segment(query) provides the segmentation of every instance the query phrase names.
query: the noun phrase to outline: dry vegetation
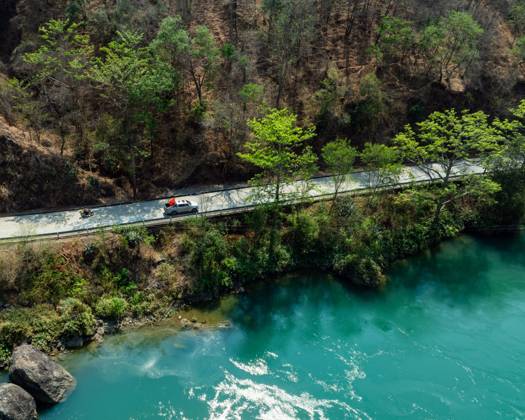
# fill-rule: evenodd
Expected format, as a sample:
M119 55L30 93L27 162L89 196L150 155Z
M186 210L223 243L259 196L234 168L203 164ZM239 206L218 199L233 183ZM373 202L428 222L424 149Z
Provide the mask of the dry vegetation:
M142 198L158 195L183 184L245 180L254 171L236 158L248 136L247 119L261 115L266 106L290 107L304 121L316 122L317 128L316 150L337 136L350 138L357 147L368 141L385 142L406 123L420 120L432 112L450 107L480 109L495 115L501 114L520 98L524 87L521 59L514 51L523 30L513 13L521 0L450 1L316 0L257 1L251 0L207 1L201 0L175 0L156 2L129 0L103 2L94 0L52 0L44 6L37 0L11 0L3 3L0 33L6 41L1 52L7 74L29 83L39 67L26 62L24 54L35 51L41 43L37 29L51 19L69 19L80 22L79 32L88 35L96 56L102 56L101 47L118 38L118 31L129 30L144 33L142 46L154 40L164 17L179 15L185 28L194 36L201 24L209 28L214 45L220 52L198 99L192 78L185 68L176 63L174 69L180 82L168 95L169 103L160 111L151 111L150 119L136 126L132 135L137 137L137 157L120 141L118 113L100 94L99 88L91 82L71 86L72 93L49 83L29 85L29 93L42 102L25 109L26 117L12 109L0 93L1 110L20 133L2 137L16 141L17 148L2 151L10 172L41 173L50 187L37 186L26 191L31 196L40 192L43 200L27 202L15 176L9 182L0 177L3 202L0 211L85 203L130 197L135 191ZM476 43L476 57L448 67L446 77L436 78L423 50L412 45L392 56L373 53L385 38L382 28L386 19L393 18L409 22L412 31L421 39L426 27L447 16L452 10L467 13L483 31ZM66 175L49 167L71 164L76 191L61 191L64 184L55 180ZM34 120L34 106L42 107L48 117ZM55 156L51 165L35 166L34 161L46 160L51 153ZM19 158L22 149L32 156L32 162ZM196 75L200 78L205 67L197 67ZM65 145L64 157L59 152L62 141ZM240 88L248 85L252 88L241 94ZM25 140L31 136L30 147Z

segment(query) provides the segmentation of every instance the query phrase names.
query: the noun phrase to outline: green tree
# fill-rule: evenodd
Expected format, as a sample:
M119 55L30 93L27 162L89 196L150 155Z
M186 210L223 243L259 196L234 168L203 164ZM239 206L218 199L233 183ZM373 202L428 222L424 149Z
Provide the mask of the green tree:
M243 116L247 112L250 104L259 104L261 101L264 93L264 89L261 85L254 83L248 83L243 85L239 91L239 95L242 103L243 109Z
M280 108L283 96L289 86L292 75L296 77L302 60L306 60L311 51L311 47L316 35L316 27L318 20L316 0L264 0L262 7L268 18L267 37L267 44L271 62L274 66L274 75L277 88L275 103L276 108ZM290 97L295 98L295 83Z
M347 178L348 174L352 171L357 154L357 150L351 146L349 140L345 139L337 139L325 145L322 150L322 156L325 163L333 178L334 188L334 204L336 201L341 187Z
M202 113L205 109L204 94L204 88L212 81L221 62L221 51L211 31L205 26L198 26L192 36L183 26L181 17L175 17L167 17L161 23L159 31L155 39L152 44L153 48L163 57L171 62L174 68L181 69L186 75L194 86L198 101L198 108Z
M430 187L434 195L434 214L431 224L431 229L435 230L439 227L443 210L460 199L469 196L481 201L488 199L499 189L499 185L493 181L486 175L470 175L470 165L484 165L484 157L499 150L499 142L501 138L495 129L489 123L487 115L482 112L473 113L466 111L459 113L454 110L448 110L444 112L436 112L430 115L425 121L418 123L415 130L410 126L406 126L405 130L396 136L394 140L395 145L399 148L404 159L419 168L432 182ZM456 182L456 177L461 177L461 182Z
M484 31L477 21L469 13L456 11L452 11L446 16L427 26L423 32L421 42L421 47L429 65L429 69L431 73L435 73L436 77L439 82L449 81L452 76L456 74L463 76L470 65L479 59L479 44Z
M191 41L191 50L189 64L189 69L197 94L200 108L204 110L203 88L214 75L217 68L220 63L220 51L213 35L207 27L203 26L196 27L195 33Z
M213 105L213 117L214 127L220 130L224 137L228 152L225 158L225 164L228 165L240 150L248 134L247 120L255 117L260 114L262 108L263 94L263 86L253 83L246 83L237 93L234 87L223 94L221 99L217 99Z
M525 100L522 100L517 107L510 110L513 118L509 119L503 119L495 118L493 125L502 138L502 147L497 150L497 153L493 153L490 160L491 170L501 172L518 172L525 176Z
M520 36L516 41L513 50L512 50L515 56L516 56L520 63L523 63L525 60L525 36Z
M307 141L314 137L315 133L314 127L308 127L304 128L297 125L297 116L286 109L270 109L264 117L250 120L248 124L253 136L245 145L246 153L238 153L239 157L259 169L260 173L251 179L251 184L257 188L256 198L262 201L263 205L269 204L270 221L271 225L268 247L269 262L277 267L282 256L282 249L279 245L279 226L281 222L281 215L279 211L279 205L281 201L295 199L306 194L310 188L309 180L316 169L317 158L310 146L305 145ZM291 187L292 181L302 180ZM290 188L285 194L284 189L288 184Z
M120 160L124 164L131 179L134 198L137 194L137 157L146 154L143 142L143 136L145 124L155 110L163 109L166 104L166 97L174 88L176 75L171 66L154 53L154 48L141 46L142 40L142 35L130 32L118 32L118 39L109 43L107 47L101 48L102 55L95 62L90 77L97 86L99 94L106 102L113 115L118 118L120 129L112 144L108 145L109 149L117 152Z
M383 144L366 143L360 155L360 159L366 171L366 181L367 187L370 192L369 199L369 203L376 197L379 190L387 186L394 184L398 181L401 170L400 157L396 148L387 146Z
M389 120L388 116L389 110L389 99L384 89L381 81L373 72L361 78L359 89L360 99L355 108L352 121L353 126L356 130L377 132L381 128L387 125Z
M501 119L497 118L493 121L493 125L500 135L502 147L497 152L492 154L488 160L490 172L493 179L500 183L502 188L495 198L496 204L489 207L490 213L483 213L484 217L480 222L488 225L501 224L509 225L522 223L525 213L525 101L521 101L517 107L510 110L513 118L507 119Z
M349 87L345 82L343 77L335 66L333 66L328 69L326 78L321 83L320 89L316 91L312 98L310 105L313 109L308 113L316 119L317 126L325 130L329 130L338 131L338 127L350 125L351 119L350 115L347 111L346 102L346 97L349 91Z
M372 50L380 62L385 63L405 63L413 57L417 44L417 35L412 22L397 17L386 16L382 20L378 30L377 40Z
M78 24L67 20L52 20L40 28L39 46L37 50L23 56L25 62L32 66L34 71L29 83L40 92L40 96L46 104L47 111L53 116L53 120L58 124L58 132L61 139L61 154L63 154L69 125L75 126L80 142L84 142L84 136L87 112L86 105L86 86L83 82L87 77L94 53L94 48L90 41L89 36L82 34Z
M197 288L201 291L216 294L222 289L230 288L233 283L232 275L237 264L235 257L232 257L230 246L225 233L221 226L213 224L205 219L197 219L187 225L189 231L184 236L182 240L182 249L187 258L188 267L195 275L198 280Z
M250 120L248 124L253 136L245 145L246 152L237 154L240 158L257 167L261 172L252 179L252 183L260 187L262 192L276 204L283 200L283 187L294 180L303 179L306 183L316 169L316 163L317 159L310 146L305 143L316 135L314 127L298 127L297 122L297 116L286 109L271 109L263 118Z

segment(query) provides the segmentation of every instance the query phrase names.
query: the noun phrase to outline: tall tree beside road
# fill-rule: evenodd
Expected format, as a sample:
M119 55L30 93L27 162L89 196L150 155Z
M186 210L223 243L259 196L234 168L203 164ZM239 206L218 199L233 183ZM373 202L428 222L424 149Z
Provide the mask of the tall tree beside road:
M316 135L313 127L301 127L297 125L297 116L287 109L270 109L264 117L250 120L248 124L252 134L251 138L245 145L246 152L237 154L239 157L259 169L259 174L252 178L251 183L257 187L259 198L264 200L263 202L271 201L270 218L271 227L268 247L269 259L273 264L277 264L278 256L278 242L280 219L279 203L298 197L298 191L285 191L285 186L296 180L303 180L305 188L301 188L299 194L304 196L308 191L309 182L308 181L316 170L317 157L311 148L305 143Z
M356 149L351 146L349 140L345 139L337 139L325 145L322 150L322 156L325 163L333 178L334 188L334 197L333 202L336 202L341 187L349 175L353 168L354 162L358 153Z
M260 187L265 196L270 198L276 204L287 198L288 193L283 192L283 188L292 181L300 179L309 179L315 171L317 158L310 146L306 145L307 141L313 138L315 134L313 127L301 127L297 125L297 116L287 109L271 109L263 118L250 120L248 124L253 137L245 144L246 152L238 154L240 158L260 169L260 173L252 179L252 183Z
M145 153L143 142L144 127L151 111L163 106L165 95L173 89L175 82L175 73L169 63L157 56L151 48L141 46L142 38L140 34L129 32L119 33L119 38L101 49L102 56L97 59L89 76L97 86L100 96L106 101L108 108L112 110L113 116L117 118L120 129L115 137L106 146L110 152L116 153L120 161L125 164L126 171L130 177L133 189L133 197L137 196L137 157Z
M471 196L476 197L479 202L488 199L499 190L499 185L487 176L474 175L469 176L468 166L463 165L466 161L475 164L484 164L482 160L473 161L472 157L481 157L496 153L501 148L500 144L501 136L490 123L486 114L479 112L472 113L467 111L459 113L454 110L450 110L443 112L436 112L432 114L424 121L417 124L416 129L409 126L395 137L394 142L399 149L404 160L416 166L434 181L430 187L432 193L435 210L433 219L431 223L431 229L438 229L443 211L450 205L462 197ZM460 182L453 182L458 175L464 176Z
M522 100L518 106L510 110L513 118L509 119L503 119L496 118L493 123L494 126L504 140L503 147L498 150L498 153L493 153L491 161L491 169L503 172L518 172L525 175L525 100Z
M360 156L361 161L367 171L367 187L371 193L370 198L376 197L378 190L385 187L397 183L401 170L400 157L396 148L380 144L367 143L361 153Z

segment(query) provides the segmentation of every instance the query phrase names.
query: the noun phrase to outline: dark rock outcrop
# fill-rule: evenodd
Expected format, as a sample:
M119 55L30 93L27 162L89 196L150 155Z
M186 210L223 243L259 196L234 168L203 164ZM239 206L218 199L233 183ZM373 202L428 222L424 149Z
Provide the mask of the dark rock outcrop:
M75 336L70 336L63 339L62 338L62 343L65 349L77 349L81 348L85 345L86 341L83 336L77 335Z
M13 353L11 367L9 371L9 377L12 382L22 387L34 397L37 402L44 404L55 404L64 400L70 392L74 389L76 382L72 375L61 366L49 358L48 356L29 345L23 345L16 348Z
M7 383L0 384L0 420L33 420L38 418L36 408L36 404L34 398L27 392L18 385Z

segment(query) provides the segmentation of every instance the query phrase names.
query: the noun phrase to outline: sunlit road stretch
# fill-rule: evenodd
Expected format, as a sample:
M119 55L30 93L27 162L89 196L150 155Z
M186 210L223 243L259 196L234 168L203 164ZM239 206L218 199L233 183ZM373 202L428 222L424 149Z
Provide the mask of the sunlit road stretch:
M163 214L166 198L154 200L112 205L94 208L94 215L84 220L80 214L79 209L31 214L19 214L0 217L0 240L17 240L52 237L56 238L73 236L121 225L138 224L143 223L149 226L165 224L171 222ZM200 214L211 216L236 212L248 211L257 204L253 187L240 187L230 189L180 196L176 198L192 200L198 204ZM347 176L340 189L340 193L358 193L366 191L375 184L377 177L375 172L355 172ZM334 185L332 177L322 177L311 180L312 187L307 194L312 200L320 200L334 193ZM394 188L409 184L432 181L431 177L425 172L413 167L405 167L396 184L381 187ZM484 172L483 168L475 164L462 163L454 168L454 175L459 177L469 174L480 174ZM288 192L306 190L304 181L299 181L285 186ZM177 216L177 220L193 216Z

